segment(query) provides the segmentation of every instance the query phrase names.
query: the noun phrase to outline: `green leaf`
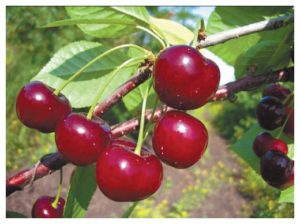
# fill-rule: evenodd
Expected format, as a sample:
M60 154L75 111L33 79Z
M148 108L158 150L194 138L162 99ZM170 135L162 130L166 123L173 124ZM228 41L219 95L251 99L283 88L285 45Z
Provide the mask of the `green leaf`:
M80 42L75 42L68 45L59 50L51 59L48 63L33 79L41 81L53 88L57 88L63 84L67 79L90 61L110 48L110 47L99 43L84 41L78 41ZM91 106L92 103L97 92L105 83L110 74L121 64L125 61L129 59L128 53L121 50L118 50L97 61L83 72L80 76L70 83L62 92L69 100L74 108L81 108ZM122 68L118 74L109 85L108 85L99 101L101 101L110 94L123 83L128 80L131 75L136 72L138 66L127 66Z
M294 203L294 186L290 187L282 191L281 192L279 200L279 203Z
M258 125L253 125L248 131L244 133L242 137L234 144L229 148L231 149L236 153L244 160L258 173L259 173L259 159L254 152L252 148L253 141L258 133L260 133L260 129Z
M132 25L136 25L133 21L124 19L110 19L103 18L99 19L69 19L57 21L50 23L44 26L42 26L43 28L54 27L70 25L87 24L117 24Z
M72 177L67 199L64 212L64 218L80 218L84 217L88 208L91 199L96 189L97 183L96 185L95 169L95 165L84 167L77 167Z
M142 84L137 88L132 91L123 98L123 101L125 106L128 111L134 114L135 112L140 110L143 99L142 95L145 90L145 89L151 80L148 80ZM147 103L147 109L152 108L155 101L156 94L153 89L154 88L151 88L148 96Z
M20 213L12 211L6 211L6 218L29 218L24 215Z
M293 30L293 26L292 24L276 30L260 32L245 36L225 42L225 43L210 47L208 49L217 55L230 65L234 65L237 71L236 75L239 77L245 74L250 66L261 65L265 63L262 68L258 68L259 72L263 73L281 66L283 67L288 65L289 61L289 51L287 50L292 44ZM291 7L216 7L215 11L211 14L207 27L207 33L208 35L231 29L256 22L282 15L291 10Z
M116 21L120 21L120 23L110 24L82 24L78 25L81 30L85 33L92 36L102 38L114 38L123 36L138 31L134 25L147 26L149 21L149 16L146 8L142 7L109 7L66 7L67 12L72 19L84 19L93 20L102 19ZM127 24L123 24L122 20L126 21Z
M176 22L170 20L164 19L160 19L152 17L151 18L151 23L155 25L162 33L169 43L173 45L185 44L189 44L193 39L193 32L184 26Z

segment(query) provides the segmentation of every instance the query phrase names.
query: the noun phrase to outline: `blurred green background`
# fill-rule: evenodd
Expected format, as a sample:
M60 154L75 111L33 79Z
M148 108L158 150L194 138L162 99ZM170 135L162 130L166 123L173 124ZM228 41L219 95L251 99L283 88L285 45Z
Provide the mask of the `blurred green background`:
M80 30L70 26L56 28L40 29L39 26L56 20L60 20L67 17L63 7L7 7L6 20L6 40L7 44L6 53L6 100L6 115L7 123L6 150L7 160L6 165L7 173L12 173L23 167L33 164L44 154L56 151L53 134L47 135L27 128L18 121L15 111L15 102L18 91L26 83L44 66L58 49L70 42L78 40L97 40L83 34ZM221 159L216 161L213 155L207 153L200 163L205 167L205 163L213 163L208 175L204 169L195 168L191 171L195 178L201 176L203 181L188 185L183 189L180 198L174 203L169 203L167 199L158 201L153 198L141 202L134 211L133 217L188 217L197 208L201 209L206 203L207 197L226 182L226 184L233 185L238 192L247 202L241 209L240 217L294 217L294 204L284 203L280 204L276 201L281 192L266 185L262 179L246 164L230 151L228 152L237 163L239 172L237 177L234 170L224 168L224 164ZM203 109L193 112L198 116L204 116L208 125L229 144L235 142L252 124L256 122L254 109L261 96L259 89L250 94L246 93L238 93L238 99L235 103L227 102L210 104ZM161 7L152 7L147 9L155 16L173 19L188 26L187 19L193 19L197 16L185 7L175 7L171 8ZM159 47L156 42L146 38L141 32L118 40L105 40L115 44L127 42L135 42L153 49ZM119 113L122 109L122 105L115 107L108 119L118 120L130 117L131 114ZM171 178L163 185L163 191L172 192L173 183Z

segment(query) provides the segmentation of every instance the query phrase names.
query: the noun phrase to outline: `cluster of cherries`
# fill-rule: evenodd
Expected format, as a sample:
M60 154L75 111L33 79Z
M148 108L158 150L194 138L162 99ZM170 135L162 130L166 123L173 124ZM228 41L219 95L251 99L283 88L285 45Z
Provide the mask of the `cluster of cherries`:
M18 117L23 124L44 133L55 132L55 139L58 150L67 161L78 166L85 166L96 163L96 179L99 189L109 198L115 201L136 201L144 199L156 192L160 186L163 176L163 167L161 161L176 168L187 168L195 164L202 156L208 144L208 132L202 122L183 111L193 109L203 105L211 99L218 87L220 78L220 73L217 65L212 61L202 56L199 51L189 46L178 45L168 48L161 52L156 59L153 72L154 88L160 100L168 106L177 109L165 113L157 122L154 128L152 141L155 154L145 147L141 148L140 153L136 152L136 142L126 139L113 139L109 125L101 119L96 117L89 118L86 114L72 112L72 108L67 98L53 89L38 81L34 81L27 84L22 88L17 98L16 109ZM56 198L45 196L38 199L35 203L32 210L32 217L63 217L64 199L60 198L53 203Z
M287 156L288 150L287 144L282 140L275 138L268 132L262 132L254 138L253 149L255 153L260 159L260 171L263 178L268 184L279 189L283 189L293 185L294 183L294 161ZM290 107L291 102L292 100L290 90L279 84L272 84L263 90L263 97L257 106L256 113L258 122L263 129L270 131L272 131L278 128L283 128L283 132L289 137L293 139L294 137L294 109Z

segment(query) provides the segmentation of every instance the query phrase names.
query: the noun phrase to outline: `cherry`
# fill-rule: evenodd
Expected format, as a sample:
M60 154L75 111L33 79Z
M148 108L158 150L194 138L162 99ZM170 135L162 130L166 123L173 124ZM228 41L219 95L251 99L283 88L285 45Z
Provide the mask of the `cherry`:
M190 115L183 112L177 111L169 111L157 122L154 128L153 136L152 141L153 148L156 154L161 160L167 164L176 168L186 168L191 166L197 162L202 156L207 146L208 142L208 133L206 127L198 120Z
M206 58L199 53L199 51L189 46L178 45L170 47L160 53L156 60L153 71L154 87L161 101L171 107L185 110L198 108L206 103L215 93L218 87L220 79L220 72L218 66L212 61Z
M90 120L85 117L85 114L75 113L71 113L66 117L59 122L57 128L55 132L55 138L58 149L65 159L70 162L76 165L81 166L89 165L97 161L98 156L100 151L104 150L108 146L111 139L111 134L110 127L102 119L98 118L94 118Z
M264 89L262 95L265 96L272 96L276 97L281 100L283 100L290 94L290 90L279 84L274 84L276 83L269 85L268 87Z
M256 108L256 114L258 122L262 128L266 129L267 130L273 130L283 125L287 114L284 106L279 99L275 98L277 97L265 96L259 103Z
M266 182L272 186L279 188L281 188L286 185L285 184L289 182L292 174L293 174L293 163L287 156L282 153L278 151L272 150L271 150L267 152L261 157L260 167L260 171L263 178Z
M293 139L294 137L294 109L288 108L286 108L287 112L289 115L287 122L285 125L283 132L288 136Z
M58 122L64 117L71 113L72 109L70 104L66 97L61 94L56 96L53 92L55 90L39 81L34 81L25 85L20 91L17 97L16 105L16 109L17 115L21 122L26 126L30 128L36 129L40 131L46 133L54 132Z
M280 152L286 155L288 152L288 148L287 144L283 141L279 139L273 138L269 133L265 132L264 132L256 136L253 143L253 149L256 155L259 157L263 156L267 151L271 150L275 150Z
M34 204L32 210L32 217L35 218L62 218L64 209L65 201L64 199L60 197L58 201L57 206L55 209L52 204L54 202L55 198L56 197L43 196L39 198L38 198L36 202Z
M142 148L141 157L133 152L136 146L136 144L132 142L121 140L112 141L108 149L100 153L100 155L96 164L96 178L99 189L110 199L116 201L136 201L145 199L157 191L160 186L163 175L163 169L160 160L155 156L149 153L148 149Z

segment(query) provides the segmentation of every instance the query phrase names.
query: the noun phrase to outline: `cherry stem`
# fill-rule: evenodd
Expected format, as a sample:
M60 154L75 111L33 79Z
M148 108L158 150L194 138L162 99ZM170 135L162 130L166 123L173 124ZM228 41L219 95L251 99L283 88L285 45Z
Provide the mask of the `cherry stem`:
M149 82L149 85L147 85L145 92L143 96L142 110L141 114L140 123L140 127L139 131L138 140L134 153L138 155L141 155L141 150L144 139L144 133L145 115L146 107L147 103L148 95L150 87L152 84L152 82Z
M289 112L285 120L283 125L281 127L276 137L276 138L280 138L285 127L287 123L290 116L291 112ZM283 102L284 106L294 95L294 92L290 94ZM290 106L294 103L294 99L289 103L289 107Z
M90 119L92 118L94 110L97 105L97 104L105 90L111 82L121 69L128 65L132 65L131 66L139 64L144 61L147 57L147 55L144 55L144 56L132 58L129 59L123 63L115 69L107 80L104 84L99 90L95 98L94 102L93 102L87 115L87 118Z
M72 81L81 74L82 74L83 71L92 65L100 59L111 53L115 51L123 48L127 48L132 47L137 49L141 51L146 54L148 54L148 51L145 49L137 45L131 44L123 44L125 45L120 45L116 47L110 49L99 55L92 60L87 63L86 65L81 68L65 82L53 92L56 96L57 95Z
M157 40L159 41L163 48L163 49L166 48L166 44L164 42L160 37L150 30L142 26L137 26L135 27L146 32L156 39Z
M56 209L57 208L61 193L62 188L63 174L63 168L61 168L60 171L60 181L57 192L55 199L51 205L52 205L52 207Z
M132 202L134 203L125 211L121 217L124 218L129 218L131 215L136 206L137 206L138 202L137 200L136 202Z
M145 130L144 140L145 140L149 133L149 129L152 123L156 109L158 105L159 99L157 95L156 96L155 101L153 107L151 115L149 121L147 123Z
M155 33L161 38L163 39L167 46L168 48L170 45L170 44L168 40L162 32L158 27L159 26L156 26L153 22L151 25L151 28L153 31Z

